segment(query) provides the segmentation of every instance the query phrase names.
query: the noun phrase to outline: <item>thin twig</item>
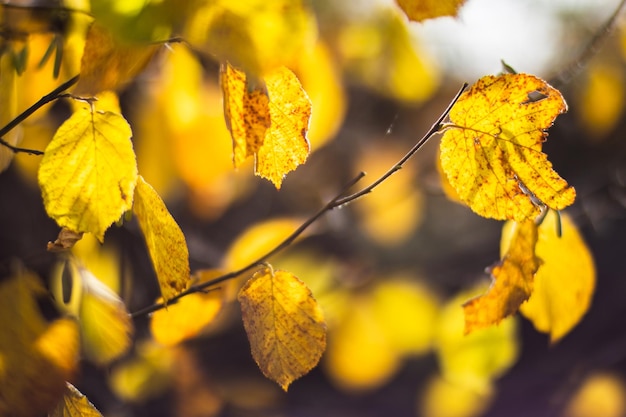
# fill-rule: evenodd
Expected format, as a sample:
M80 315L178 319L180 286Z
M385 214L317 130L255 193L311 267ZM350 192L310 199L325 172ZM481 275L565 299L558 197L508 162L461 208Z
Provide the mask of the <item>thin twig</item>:
M622 0L609 18L596 32L576 59L569 64L554 77L551 83L555 88L559 87L570 82L600 50L603 43L611 32L614 27L620 13L626 4L626 0Z
M76 75L56 88L48 94L39 99L39 100L13 119L6 125L0 129L0 144L10 149L15 153L25 153L33 155L42 155L43 151L17 147L10 144L3 139L5 135L44 105L61 97L63 92L78 82L79 76Z
M257 267L292 244L304 231L326 213L334 209L345 205L369 193L380 184L401 168L432 136L439 132L443 121L447 116L453 105L457 102L463 91L468 87L465 83L427 133L388 171L370 185L355 193L344 196L347 191L365 176L365 172L361 172L354 178L333 198L303 223L296 230L280 243L268 252L241 269L226 274L209 281L194 285L165 302L156 303L139 310L130 315L134 318L144 316L159 310L178 301L182 298L190 294L204 291L208 288L237 277Z

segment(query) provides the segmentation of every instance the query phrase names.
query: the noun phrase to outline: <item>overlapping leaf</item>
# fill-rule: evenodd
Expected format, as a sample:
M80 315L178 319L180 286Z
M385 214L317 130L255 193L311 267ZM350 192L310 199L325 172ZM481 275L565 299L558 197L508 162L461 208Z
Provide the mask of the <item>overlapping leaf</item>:
M36 276L26 272L7 279L0 286L0 371L0 416L28 417L42 415L55 406L63 395L67 380L73 377L77 365L79 344L78 337L78 324L72 319L64 318L48 323L39 309L38 298L48 295Z
M499 76L487 76L480 79L469 91L465 92L451 110L449 115L452 125L445 133L441 142L441 165L450 183L461 199L478 214L499 220L510 219L518 221L535 218L540 212L540 206L544 204L551 209L560 210L572 204L575 198L575 190L553 170L546 154L541 152L543 142L546 138L545 130L551 126L557 115L565 111L567 107L560 93L541 79L527 74L506 74Z
M135 189L135 201L133 209L143 233L159 284L162 297L166 301L188 287L190 280L189 256L187 245L182 231L155 190L140 176Z
M52 412L48 414L48 417L102 417L102 415L88 399L70 383L67 383L65 395Z
M272 181L276 188L280 188L285 175L307 160L309 152L309 144L306 137L311 113L311 103L296 76L287 67L281 67L269 73L261 80L252 80L244 73L227 64L223 69L221 80L224 97L225 116L233 139L234 166L238 166L249 156L255 154L255 174Z
M427 19L445 16L457 16L460 7L464 4L466 0L396 0L397 3L411 20L420 22Z
M503 319L517 312L522 303L526 301L531 295L533 290L534 276L541 262L535 254L535 247L537 243L538 235L537 227L533 221L526 221L515 225L515 231L508 250L499 263L491 268L491 273L493 281L487 293L469 301L464 305L465 319L465 333L470 333L475 330L497 324Z
M133 193L137 179L137 170L135 156L130 138L132 134L130 127L121 114L108 111L102 112L87 108L80 108L67 120L62 124L45 150L38 174L38 179L47 213L61 226L77 232L92 232L101 242L107 228L121 217L123 213L131 208Z
M243 323L250 342L253 357L266 377L273 380L286 390L293 381L307 373L316 366L326 346L326 327L321 309L308 288L293 275L285 271L273 271L269 268L265 268L254 275L242 288L238 297L242 310Z

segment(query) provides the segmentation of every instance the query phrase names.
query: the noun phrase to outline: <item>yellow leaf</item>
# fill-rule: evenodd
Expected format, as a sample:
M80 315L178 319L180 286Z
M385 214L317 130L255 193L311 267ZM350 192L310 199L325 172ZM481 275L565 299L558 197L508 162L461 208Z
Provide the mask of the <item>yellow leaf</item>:
M30 417L44 414L56 405L62 396L65 389L65 381L71 379L75 373L78 356L78 326L74 320L67 318L58 319L50 323L46 322L38 307L37 298L49 296L37 277L27 272L2 281L0 285L0 393L0 415L18 417Z
M396 2L406 14L410 20L420 22L427 19L435 18L445 16L457 16L459 10L466 0L396 0Z
M562 236L557 236L557 215L550 211L539 228L538 233L538 239L535 252L541 263L535 275L535 281L533 293L526 303L522 305L520 310L523 315L532 321L537 330L550 334L551 342L556 342L569 332L582 318L589 308L595 287L595 270L593 258L589 250L569 216L561 213ZM506 238L506 232L503 231L503 245Z
M296 277L285 271L273 271L268 267L254 275L242 288L238 297L242 310L243 323L250 342L253 357L264 375L277 383L286 391L294 380L304 375L316 366L326 346L326 327L321 309L308 288Z
M493 388L493 381L501 375L515 363L519 351L517 333L517 323L514 316L504 320L499 325L477 330L469 334L464 334L464 318L461 304L469 295L461 294L448 302L441 312L435 339L435 349L444 378L451 382L470 389L479 394L488 394Z
M167 309L162 309L152 314L150 326L153 337L159 343L165 346L173 346L184 340L198 336L205 327L214 320L222 308L224 298L221 290L215 290L204 293L195 293L187 295L174 304L168 305ZM209 271L203 271L202 280L198 280L197 284L217 277L223 274L220 270Z
M575 190L553 170L546 154L541 152L542 144L546 138L546 130L551 126L557 115L566 111L567 106L559 91L537 77L526 74L507 74L499 76L485 76L464 93L451 110L449 116L452 124L446 131L441 141L441 163L450 183L464 202L478 215L501 220L508 219L519 221L535 218L540 212L541 203L555 210L560 210L572 204L575 198Z
M206 51L223 62L228 61L250 73L260 76L283 65L292 66L302 51L312 45L316 37L316 27L313 13L304 5L308 3L301 0L276 0L269 2L262 0L240 0L235 2L227 0L207 2L195 12L187 28L185 38L195 46Z
M493 391L483 392L478 392L469 387L449 381L441 376L437 375L430 380L427 385L418 406L418 415L426 417L472 417L481 415L486 411L490 404L494 395Z
M18 101L16 75L13 65L13 60L10 53L2 53L0 56L0 102L4 103L0 111L0 126L3 126L10 122L18 113ZM10 164L14 155L13 151L4 146L0 146L0 172L4 171ZM21 140L20 129L18 126L2 138L10 144L16 146Z
M255 154L255 174L269 180L279 189L286 174L305 162L309 153L309 143L306 136L311 114L311 102L293 72L285 67L280 67L267 74L262 80L265 84L265 88L258 84L262 81L253 81L242 72L228 65L223 69L221 80L224 95L225 117L233 138L233 159L236 167L240 165L247 156Z
M140 175L135 192L135 202L133 209L143 233L159 284L162 297L166 302L174 296L188 287L190 280L189 255L185 238L180 228L167 209L164 203L156 192Z
M119 114L109 112L91 111L85 108L81 108L62 124L46 148L39 170L38 179L47 213L61 226L77 232L91 232L102 242L107 228L121 217L123 213L131 208L133 193L137 179L137 170L135 156L130 139L132 135L130 127L124 118Z
M86 397L71 384L67 383L65 394L54 410L48 414L48 417L102 417L102 415Z
M626 385L622 377L614 373L604 372L595 372L586 378L569 403L564 414L565 417L619 417L625 415L626 411Z
M533 221L527 221L516 225L515 231L510 246L507 251L502 257L501 261L491 268L492 283L487 293L473 299L464 304L465 322L465 333L469 333L475 330L497 324L503 319L516 313L521 305L531 296L533 289L534 276L541 262L534 253L538 237L537 227Z
M130 316L121 298L89 271L70 258L68 261L59 264L53 275L52 284L53 293L58 304L65 312L78 320L80 327L82 347L85 357L97 364L102 365L109 363L128 351L131 345L134 330Z
M93 23L89 29L81 62L80 79L73 92L77 94L94 95L102 91L118 89L131 81L137 74L143 70L158 48L158 44L125 44L121 43L113 37L109 30L97 23Z

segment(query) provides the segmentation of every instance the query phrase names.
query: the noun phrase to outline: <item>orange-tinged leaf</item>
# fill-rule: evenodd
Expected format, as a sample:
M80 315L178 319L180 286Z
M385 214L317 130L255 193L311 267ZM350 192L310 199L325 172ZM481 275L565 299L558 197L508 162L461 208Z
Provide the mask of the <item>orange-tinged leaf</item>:
M460 8L465 2L467 0L396 0L396 2L406 14L410 20L420 22L427 19L435 18L445 16L456 16Z
M309 153L309 143L306 136L311 114L311 102L294 73L286 67L280 67L265 75L262 81L266 84L263 89L259 81L253 82L246 74L228 65L222 72L221 82L224 93L225 116L233 137L235 166L239 166L248 155L255 154L255 174L269 180L279 189L286 174L305 162Z
M147 64L158 48L158 44L124 44L115 39L107 29L97 23L93 23L89 29L81 62L80 79L73 92L76 94L93 95L106 90L115 90L132 80Z
M190 280L189 256L186 242L182 231L155 190L140 176L135 191L135 202L133 209L143 233L159 284L162 296L166 302L174 296L188 287Z
M224 299L222 291L215 290L204 293L194 293L187 295L173 304L152 314L150 326L153 337L159 343L165 346L173 346L185 340L199 335L203 329L215 319L222 308ZM202 279L198 280L198 284L223 275L223 271L215 270L202 271Z
M51 252L62 252L70 250L83 236L83 233L77 233L70 230L66 228L62 228L59 233L57 239L53 242L48 242L47 246L47 250Z
M46 149L38 173L38 179L47 213L61 226L77 232L91 232L102 242L107 228L121 217L123 213L131 208L133 193L137 179L137 170L135 156L130 138L132 134L130 127L122 115L116 113L95 111L85 108L80 108L59 128Z
M37 297L48 297L47 293L37 278L31 274L27 272L4 280L0 285L0 393L0 416L28 417L41 415L53 408L63 395L66 380L71 379L74 375L78 358L78 327L74 319L64 318L48 323L40 312L37 302Z
M520 312L526 317L532 321L537 330L550 334L551 342L556 342L569 332L582 318L589 308L595 287L595 270L593 258L589 250L570 217L566 213L561 213L562 236L557 236L557 215L550 211L539 228L537 245L535 252L541 263L535 277L535 283L533 293L526 303L521 306ZM503 242L506 235L503 231Z
M273 271L269 268L265 268L254 275L242 288L238 297L242 310L242 318L251 347L252 355L264 375L277 383L286 391L294 380L304 375L316 366L326 346L326 327L321 309L310 291L297 277L286 271Z
M441 163L451 185L466 204L479 215L500 220L508 219L519 221L535 218L540 212L540 204L559 211L572 204L575 198L575 190L553 170L546 154L541 152L542 144L546 137L545 130L551 126L557 115L566 111L567 106L560 92L532 74L505 74L500 76L485 76L464 93L451 110L449 116L452 124L446 131L441 141Z
M67 383L65 394L54 410L48 414L48 417L102 417L102 415L88 399L84 394L83 394L71 384Z
M493 281L487 293L473 299L464 304L465 322L465 334L470 333L475 330L497 324L503 319L516 313L521 305L531 296L533 290L534 276L541 262L534 253L538 237L537 227L533 221L526 221L515 225L515 232L508 250L500 262L491 268L491 273Z

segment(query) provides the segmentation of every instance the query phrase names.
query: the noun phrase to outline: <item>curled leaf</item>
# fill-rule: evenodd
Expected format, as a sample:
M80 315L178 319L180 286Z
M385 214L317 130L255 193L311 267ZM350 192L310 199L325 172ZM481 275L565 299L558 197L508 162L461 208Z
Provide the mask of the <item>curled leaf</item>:
M278 383L285 391L293 381L307 373L316 366L326 346L326 327L321 309L308 288L298 278L286 271L273 271L269 268L265 268L254 275L241 289L238 298L241 305L243 322L250 344L253 357L264 375Z
M78 233L66 228L62 228L58 235L57 239L53 242L48 242L47 246L47 250L51 252L61 252L66 251L72 248L83 236L82 232Z

